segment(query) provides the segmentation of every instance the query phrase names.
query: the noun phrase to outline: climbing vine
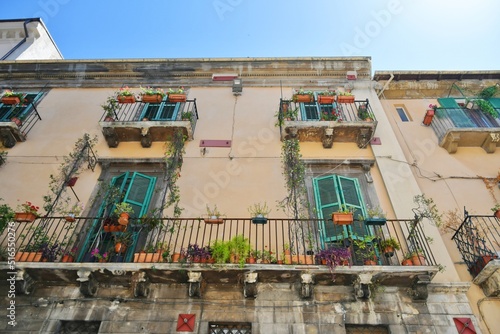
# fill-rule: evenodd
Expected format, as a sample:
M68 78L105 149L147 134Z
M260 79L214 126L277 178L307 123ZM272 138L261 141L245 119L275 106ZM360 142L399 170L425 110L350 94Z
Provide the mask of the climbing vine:
M181 129L177 129L174 133L170 141L166 144L165 158L167 185L168 193L165 204L166 208L173 206L173 216L178 219L181 215L183 210L179 205L180 199L180 190L177 184L177 181L181 175L180 173L183 161L183 155L185 152L184 146L186 139Z

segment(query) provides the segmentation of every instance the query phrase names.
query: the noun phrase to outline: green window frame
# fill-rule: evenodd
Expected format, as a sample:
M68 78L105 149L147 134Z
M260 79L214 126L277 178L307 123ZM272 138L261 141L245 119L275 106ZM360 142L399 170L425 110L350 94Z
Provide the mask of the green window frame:
M319 224L320 234L322 245L336 242L340 239L349 235L365 236L371 234L364 222L355 220L359 215L366 216L366 208L358 178L351 178L334 174L313 178L313 188L318 218L321 220ZM352 225L342 226L342 233L338 233L340 226L335 229L331 217L332 213L337 211L341 206L345 206L353 210L355 222Z
M42 97L43 93L33 93L29 92L24 94L23 101L26 101L28 103L23 103L16 105L10 105L4 104L0 102L0 122L10 122L13 117L16 117L22 120L30 114L33 109L33 105Z
M139 120L146 118L151 121L161 121L176 120L179 112L180 107L180 103L169 103L164 100L160 103L146 103L143 108Z
M301 102L299 106L300 108L301 116L302 120L319 120L319 113L318 109L317 104L316 102L305 103Z
M78 257L78 261L82 261L86 255L90 253L96 247L102 250L106 250L112 247L113 240L108 233L103 232L102 227L102 218L108 217L112 216L116 203L123 202L130 204L134 212L130 214L131 218L138 218L147 213L156 183L157 178L137 172L126 172L112 178L110 182L110 186L118 188L122 196L114 203L107 205L104 202L100 205L97 216L101 218L94 220ZM135 247L139 237L139 231L132 231L131 244L127 249L122 262L130 262L133 257Z

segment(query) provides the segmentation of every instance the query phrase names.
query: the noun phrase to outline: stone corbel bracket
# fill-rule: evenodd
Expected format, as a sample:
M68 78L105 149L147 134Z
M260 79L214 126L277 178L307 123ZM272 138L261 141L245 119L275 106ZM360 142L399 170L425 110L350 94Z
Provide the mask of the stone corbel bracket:
M300 297L304 299L308 299L312 297L313 295L313 291L314 277L312 274L308 273L301 273L301 284Z
M287 128L286 130L287 136L286 134L285 139L291 139L298 138L298 128L296 127L289 127L291 128Z
M254 272L247 272L249 273L245 273L244 284L243 289L244 297L247 298L255 298L257 295L257 285L258 273Z
M150 128L148 127L142 127L141 130L141 145L143 148L147 148L151 147L152 141L152 137L150 131L149 132Z
M92 271L88 269L81 269L77 271L78 278L77 279L80 283L80 291L84 296L89 297L95 297L97 293L98 287L99 284L92 274Z
M189 297L201 297L201 290L202 274L201 272L197 272L189 271L188 274L188 282L189 286L188 289L188 293Z
M357 146L360 148L366 148L370 140L373 133L373 129L369 128L361 128L359 131L357 138Z
M413 278L411 287L412 291L411 295L413 300L427 300L428 296L428 284L432 283L431 282L431 278L430 275L418 275Z
M150 280L148 276L147 276L145 272L137 272L132 274L132 285L135 297L148 297L150 293Z
M373 183L373 178L372 178L370 170L371 170L371 165L369 164L363 164L362 167L365 174L366 181L369 183Z
M102 132L108 145L108 147L112 148L116 148L119 144L119 140L115 130L113 127L104 127L102 130Z
M31 277L25 270L21 269L16 272L15 282L16 290L18 293L27 295L31 294L34 290L35 286L35 282Z
M332 148L334 139L333 131L334 129L329 127L327 128L325 128L324 131L322 138L322 142L323 148Z
M368 299L371 297L371 293L370 286L372 284L372 280L373 274L371 273L360 273L357 278L354 282L354 290L355 298L360 299Z

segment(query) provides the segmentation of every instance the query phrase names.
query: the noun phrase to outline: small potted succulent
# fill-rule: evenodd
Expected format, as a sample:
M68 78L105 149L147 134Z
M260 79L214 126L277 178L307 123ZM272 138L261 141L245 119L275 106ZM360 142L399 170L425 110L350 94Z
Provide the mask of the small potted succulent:
M252 218L252 223L257 224L266 224L267 222L267 216L271 211L268 207L266 202L260 203L261 202L252 205L252 206L248 207L248 211L250 214Z
M221 224L225 221L222 217L224 216L218 209L216 204L212 209L211 207L207 205L206 208L207 213L207 217L203 219L206 224Z

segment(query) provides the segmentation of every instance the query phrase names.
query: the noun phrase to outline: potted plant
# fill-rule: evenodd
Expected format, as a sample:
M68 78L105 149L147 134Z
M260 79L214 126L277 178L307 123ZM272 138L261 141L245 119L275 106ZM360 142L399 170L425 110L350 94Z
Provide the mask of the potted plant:
M58 243L46 242L48 243L45 243L41 246L40 250L42 253L42 261L45 262L54 262L57 257L62 254L62 248Z
M295 91L292 97L292 100L297 103L306 103L313 102L314 98L313 92L311 91L306 91L301 88L297 91Z
M65 215L65 220L68 222L73 222L76 220L75 217L79 216L83 209L84 208L82 203L81 202L77 202L69 206L69 204L68 203L59 209L59 211L64 217Z
M358 118L365 121L371 121L373 120L368 110L366 103L362 103L364 104L359 105L358 110Z
M242 235L235 235L229 242L230 257L231 263L239 263L240 267L244 266L250 250L250 244L249 240Z
M211 246L212 256L214 260L214 262L220 264L227 263L230 258L231 251L230 250L230 241L216 240L215 240Z
M367 206L367 216L369 216L364 219L365 224L371 226L376 225L381 226L386 224L387 218L386 220L386 215L383 211L380 206L373 207Z
M414 251L410 254L413 265L426 265L425 257L423 251L419 249Z
M340 205L337 211L332 213L332 219L334 224L337 225L349 225L353 223L353 208L346 205Z
M316 263L323 265L327 265L332 273L337 266L343 265L350 265L351 253L348 247L338 247L332 246L325 249L320 250L315 256Z
M105 116L104 121L110 122L114 121L117 116L116 112L119 110L119 105L117 99L113 96L109 96L111 97L108 97L105 104L101 105L101 107L105 112Z
M181 102L185 102L186 100L186 94L184 88L185 87L180 87L176 89L171 89L171 87L168 91L168 101L174 103Z
M132 240L131 239L132 235L127 232L123 232L125 233L118 233L114 235L115 246L115 250L116 254L120 254L125 253L126 249L130 245Z
M143 88L145 87L140 87L141 91L142 101L144 103L160 103L166 95L166 93L160 88L155 88L149 87Z
M134 95L130 90L128 86L124 86L126 87L119 88L121 89L116 93L117 99L119 103L135 103L136 100Z
M374 236L367 235L365 236L353 236L352 241L354 245L356 255L363 260L364 265L377 265L376 246L376 241L375 243L376 237Z
M500 204L496 204L493 208L490 209L494 212L494 216L499 219L500 219Z
M412 254L411 256L411 252L408 252L404 255L403 260L401 264L404 266L412 266L413 264L412 259L411 261Z
M39 207L35 205L28 201L24 202L26 203L20 204L18 205L16 211L15 216L15 220L19 222L33 222L39 215L38 213Z
M392 257L394 254L395 250L400 250L400 246L399 242L393 237L391 237L383 240L380 242L380 246L384 253L386 257Z
M117 204L116 203L114 213L119 217L117 222L121 225L128 225L130 215L133 211L133 207L128 203L124 202L122 202Z
M355 97L352 93L348 92L340 92L337 97L337 102L340 103L354 103Z
M77 247L73 247L68 251L64 252L62 258L61 257L61 262L74 262L78 248Z
M248 207L248 211L250 214L252 218L252 223L257 224L266 224L267 222L267 217L266 217L271 211L268 207L266 202L262 202L264 203L262 205L260 202L252 205L253 206Z
M8 153L7 151L0 151L0 166L1 166L6 162Z
M206 208L207 212L207 216L208 217L204 218L204 222L208 224L222 224L224 221L223 216L224 216L218 209L216 204L213 208L212 208L207 205Z
M108 252L99 250L99 248L96 248L91 251L91 256L95 258L99 262L107 262L109 259L109 254Z
M5 90L4 94L2 95L1 102L4 104L11 105L20 104L23 99L24 94L22 93L15 92L11 90Z
M335 102L335 97L336 93L335 90L328 90L320 92L317 93L318 99L318 103L321 104L333 104L334 100Z
M181 112L181 120L189 121L191 120L193 115L192 112L183 112L185 111Z
M271 263L276 260L274 255L272 251L267 249L267 246L265 246L265 249L261 251L256 251L256 258L258 262L260 259L260 263L264 264L268 264Z

